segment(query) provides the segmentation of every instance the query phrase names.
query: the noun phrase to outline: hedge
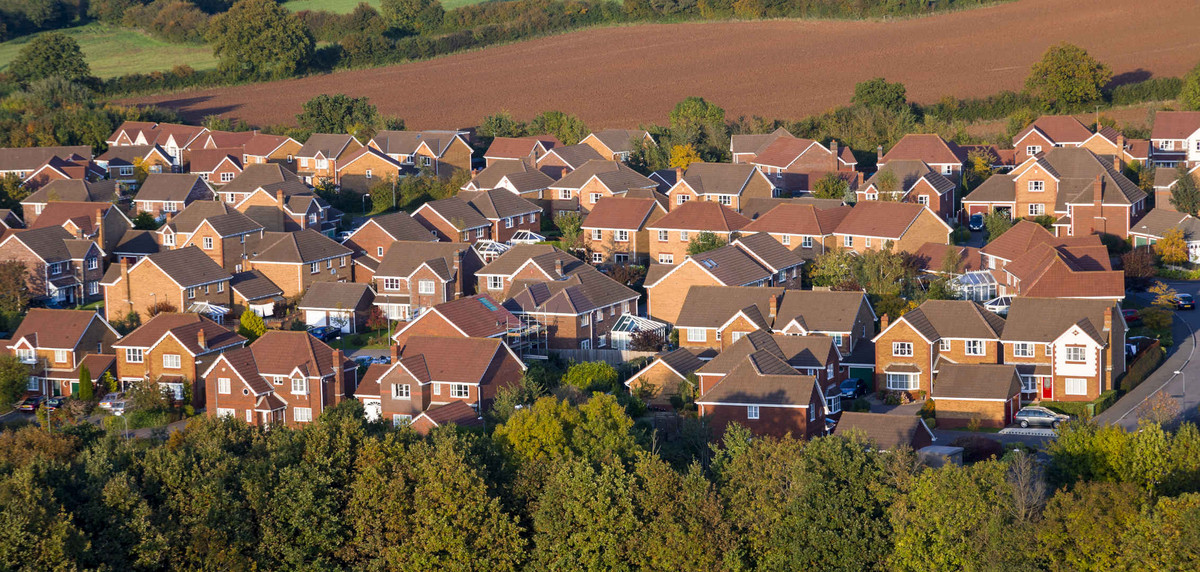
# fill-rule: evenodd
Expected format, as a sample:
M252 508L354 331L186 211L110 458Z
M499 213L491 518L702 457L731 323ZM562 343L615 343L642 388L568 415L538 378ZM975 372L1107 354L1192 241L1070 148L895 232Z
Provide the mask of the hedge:
M1163 360L1165 355L1161 342L1156 341L1129 364L1124 375L1118 384L1121 392L1128 392L1144 381L1152 372L1156 370Z
M1120 394L1118 390L1110 390L1103 392L1096 400L1085 402L1064 402L1060 401L1042 402L1040 405L1056 412L1071 415L1078 419L1090 419L1112 406Z

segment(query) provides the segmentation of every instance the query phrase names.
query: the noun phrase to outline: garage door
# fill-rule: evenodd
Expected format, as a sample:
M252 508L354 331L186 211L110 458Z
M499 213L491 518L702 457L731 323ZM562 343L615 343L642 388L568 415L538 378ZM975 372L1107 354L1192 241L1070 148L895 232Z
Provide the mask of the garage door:
M326 326L339 325L342 333L351 333L353 326L351 313L347 312L336 312L314 311L305 310L305 321L307 326Z

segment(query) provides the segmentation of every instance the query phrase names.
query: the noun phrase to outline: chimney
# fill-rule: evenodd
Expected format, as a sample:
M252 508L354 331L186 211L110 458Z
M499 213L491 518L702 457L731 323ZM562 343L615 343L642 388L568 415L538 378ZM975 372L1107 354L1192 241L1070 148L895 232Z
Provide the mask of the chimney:
M97 207L96 212L96 223L95 221L97 242L101 249L105 249L105 244L104 239L105 239L103 215L103 209Z
M393 364L399 360L401 351L401 346L397 344L390 345L390 350L391 360Z
M883 314L885 315L880 316L880 332L886 330L889 324L889 318L887 314Z
M878 163L882 162L884 155L884 153L882 145L878 145L880 146L877 146L877 163Z
M348 389L345 384L345 380L344 363L345 359L342 350L338 349L334 349L332 355L333 359L334 377L334 382L335 386L334 390L335 398L334 403L340 403Z
M675 170L676 179L676 183L680 182L683 178L683 169L678 167Z
M563 262L561 258L556 258L554 266L557 277L563 277Z
M132 305L131 287L129 277L129 266L127 258L121 258L120 263L120 275L126 291L126 301Z
M1116 141L1116 145L1118 150L1118 155L1122 154L1126 146L1126 142L1125 138L1123 134L1118 134Z
M282 189L277 189L276 194L277 202L282 209L284 203L284 194Z
M465 272L462 271L462 257L463 255L461 249L454 252L452 264L452 271L454 275L455 285L455 292L454 296L456 299L463 296L464 292L465 276Z
M778 295L771 295L769 299L769 304L768 309L769 313L768 320L773 324L777 314L778 306Z
M169 223L172 221L174 213L170 212L166 212L164 216L165 220L165 223Z
M1112 331L1114 318L1113 312L1113 308L1111 306L1106 309L1104 314L1103 331L1110 332Z
M207 350L208 348L205 330L201 327L197 332L197 343L201 350Z
M1099 208L1102 203L1103 181L1103 175L1097 175L1093 187L1093 193L1094 205Z
M571 171L570 167L564 166L561 171L560 178L567 176Z
M1105 228L1105 224L1103 212L1102 198L1103 186L1103 179L1102 175L1097 175L1093 187L1094 212L1093 213L1093 223L1092 227L1094 232L1104 232Z
M838 144L836 140L831 140L829 146L830 152L836 157L838 154Z

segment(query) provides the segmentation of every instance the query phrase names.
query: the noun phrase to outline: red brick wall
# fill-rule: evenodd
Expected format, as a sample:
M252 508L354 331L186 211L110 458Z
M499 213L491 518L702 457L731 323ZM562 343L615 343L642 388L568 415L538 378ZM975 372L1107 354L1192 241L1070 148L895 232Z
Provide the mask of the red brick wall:
M915 366L921 370L919 377L919 390L929 392L931 385L931 376L932 350L930 345L926 342L905 322L901 322L882 335L876 342L875 349L876 358L875 379L875 387L876 391L886 389L886 370L893 365L910 365ZM913 356L909 357L893 356L893 342L911 342L913 346Z
M687 293L692 286L705 285L720 285L708 274L694 264L689 264L677 270L654 286L647 289L649 313L652 318L674 324L677 319Z

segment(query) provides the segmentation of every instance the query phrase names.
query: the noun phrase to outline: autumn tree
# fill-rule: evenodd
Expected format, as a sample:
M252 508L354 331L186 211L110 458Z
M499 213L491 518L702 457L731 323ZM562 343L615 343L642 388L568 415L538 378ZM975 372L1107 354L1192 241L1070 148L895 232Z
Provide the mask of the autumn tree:
M1178 295L1178 292L1162 281L1156 281L1147 291L1153 296L1153 305L1159 307L1166 309L1174 309L1175 305L1175 300Z
M1062 111L1076 109L1082 104L1102 100L1102 88L1112 79L1112 70L1106 65L1093 58L1083 49L1070 43L1062 43L1047 49L1041 60L1033 65L1026 80L1026 89L1035 97L1051 108Z
M1163 237L1154 244L1154 250L1161 257L1163 262L1169 264L1181 264L1187 262L1189 258L1187 244L1182 230L1178 228L1171 228L1165 233Z
M219 60L219 70L237 79L280 79L293 76L307 65L313 51L314 41L307 27L293 14L273 0L239 0L228 11L213 17L209 22L205 36Z
M692 256L720 248L726 245L727 241L711 231L701 231L689 241L686 252L687 254Z
M1200 207L1200 185L1187 167L1186 162L1180 162L1176 171L1176 180L1170 188L1171 194L1169 200L1171 205L1178 211L1196 216Z
M1147 247L1137 247L1122 256L1123 269L1126 277L1133 279L1145 279L1153 277L1156 273L1155 262L1155 254Z
M1146 501L1144 492L1131 484L1096 482L1082 483L1071 491L1065 491L1051 499L1045 510L1043 519L1037 528L1036 535L1041 554L1051 561L1071 570L1100 572L1114 569L1123 551L1122 537L1139 520L1143 505Z
M84 79L90 76L90 69L78 44L73 38L61 32L53 31L39 34L23 46L9 66L8 71L16 80L26 83L57 76L72 81Z
M837 174L829 172L815 182L813 189L813 194L816 198L844 200L850 188L848 182Z
M810 276L814 286L836 289L846 289L852 286L857 287L856 280L857 267L859 260L852 252L841 250L828 250L813 261Z
M247 308L239 318L238 334L246 338L251 343L266 333L267 327L263 318L251 309Z
M967 187L972 189L977 187L989 178L994 172L993 165L995 159L991 152L985 149L975 149L968 152L967 161L965 168L964 177Z
M671 147L669 167L674 168L686 169L693 163L701 162L702 160L695 148L694 144L688 143L681 145L675 145Z

